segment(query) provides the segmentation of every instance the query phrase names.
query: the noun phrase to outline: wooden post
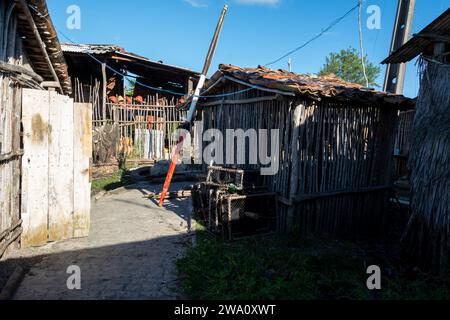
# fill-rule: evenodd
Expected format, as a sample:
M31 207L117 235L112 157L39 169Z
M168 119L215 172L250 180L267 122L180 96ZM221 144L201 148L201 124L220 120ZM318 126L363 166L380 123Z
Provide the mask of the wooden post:
M105 121L106 119L106 112L107 94L107 82L106 67L106 63L102 63L102 68L103 86L103 91L102 98L103 96L102 107L102 121Z
M291 145L291 168L292 168L290 180L290 200L297 196L299 179L299 152L297 149L300 131L300 127L302 118L301 117L302 113L305 108L301 103L300 105L296 107L294 111L293 122L293 129ZM293 226L294 220L295 209L295 205L292 205L288 210L287 225L287 229L291 230Z
M438 61L443 62L443 58L442 54L445 52L446 44L443 42L437 42L439 43L435 43L434 48L434 53L433 51L434 58Z
M21 129L22 107L22 91L18 88L14 88L13 106L14 106L12 122L12 151L20 153L21 151ZM12 222L15 223L20 220L20 203L21 181L21 158L18 158L13 164L12 198L12 206L11 213L13 214L12 218Z

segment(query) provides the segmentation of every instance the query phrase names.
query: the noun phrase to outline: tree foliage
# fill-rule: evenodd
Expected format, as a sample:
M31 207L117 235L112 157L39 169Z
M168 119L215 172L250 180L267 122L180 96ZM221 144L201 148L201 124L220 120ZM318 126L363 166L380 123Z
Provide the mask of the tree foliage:
M326 59L326 63L322 68L319 73L320 76L331 74L335 74L346 81L360 84L365 86L366 82L364 77L360 54L356 49L349 47L348 49L342 50L338 53L330 53ZM378 87L376 80L380 72L380 68L369 61L367 56L365 56L366 72L370 86Z
M128 78L127 77L126 91L126 95L129 96L133 96L134 94L135 89L136 85L136 79Z

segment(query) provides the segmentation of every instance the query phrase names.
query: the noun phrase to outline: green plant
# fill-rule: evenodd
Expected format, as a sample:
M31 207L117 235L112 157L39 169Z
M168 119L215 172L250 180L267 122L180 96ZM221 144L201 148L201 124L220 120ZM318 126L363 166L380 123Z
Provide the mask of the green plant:
M126 169L120 169L109 175L98 179L94 179L92 182L92 192L97 192L102 190L109 191L131 184L132 180L129 175L129 171Z
M330 74L334 74L346 81L363 85L365 86L366 82L364 77L360 55L356 49L349 47L348 49L335 53L330 53L326 59L326 63L322 68L319 73L320 76L324 76ZM369 61L367 55L364 60L366 65L366 73L370 84L368 85L378 87L376 81L381 69Z
M184 291L193 299L222 300L275 300L279 299L294 300L336 299L341 300L400 299L441 299L450 298L450 281L428 275L419 275L413 279L399 266L392 265L385 256L373 256L367 251L353 243L317 238L304 239L293 236L282 236L260 237L233 243L225 242L208 235L202 226L198 233L196 245L188 249L186 255L176 263ZM366 286L368 266L374 264L383 266L382 291L369 291ZM393 275L389 275L386 269L391 269Z

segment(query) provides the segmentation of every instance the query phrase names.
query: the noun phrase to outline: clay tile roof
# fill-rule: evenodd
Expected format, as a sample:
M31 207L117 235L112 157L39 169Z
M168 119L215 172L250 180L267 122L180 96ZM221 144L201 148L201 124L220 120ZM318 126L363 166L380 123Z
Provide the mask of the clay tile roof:
M250 84L272 89L300 94L318 98L325 97L347 100L357 100L370 103L377 102L383 102L389 104L407 105L414 106L414 99L407 98L401 95L397 95L371 89L358 84L348 82L334 75L321 76L296 74L285 70L274 70L263 67L253 68L243 68L231 65L225 65L223 64L219 66L220 72L225 75L245 82Z

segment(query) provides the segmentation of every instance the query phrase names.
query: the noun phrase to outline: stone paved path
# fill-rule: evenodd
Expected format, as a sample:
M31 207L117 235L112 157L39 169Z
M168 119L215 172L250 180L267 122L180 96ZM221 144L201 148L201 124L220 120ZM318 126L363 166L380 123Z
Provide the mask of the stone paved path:
M141 188L121 191L115 194L108 195L97 201L93 202L91 234L89 238L72 240L48 245L42 248L31 249L21 253L21 258L42 256L39 262L32 267L16 292L14 299L158 299L173 299L182 298L177 288L175 260L180 257L193 238L193 234L188 231L187 216L191 208L190 200L171 200L167 209L160 209L151 201L145 198L144 194L149 190L154 191L160 190L161 186L142 186ZM70 265L78 265L81 269L81 290L68 290L66 283L69 276L66 272ZM181 188L182 184L176 184L173 189Z

